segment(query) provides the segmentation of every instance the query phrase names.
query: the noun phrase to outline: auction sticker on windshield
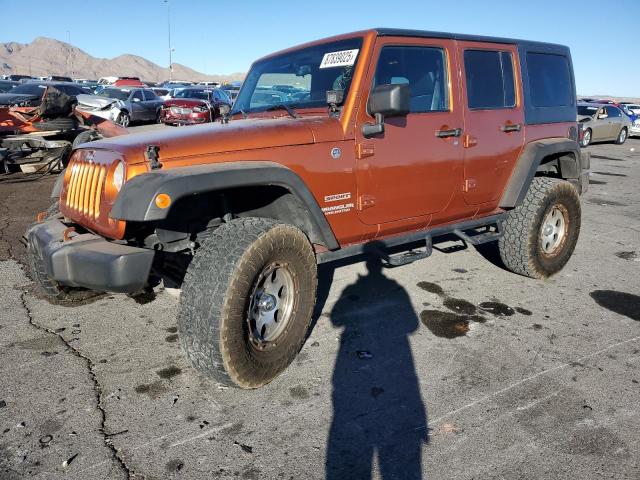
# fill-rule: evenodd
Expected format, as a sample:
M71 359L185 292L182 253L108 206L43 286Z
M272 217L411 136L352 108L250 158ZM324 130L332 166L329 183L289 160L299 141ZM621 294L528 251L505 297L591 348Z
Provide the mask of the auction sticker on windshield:
M351 49L353 50L348 50L333 52L329 52L324 55L319 67L320 69L344 66L350 66L354 65L359 49Z

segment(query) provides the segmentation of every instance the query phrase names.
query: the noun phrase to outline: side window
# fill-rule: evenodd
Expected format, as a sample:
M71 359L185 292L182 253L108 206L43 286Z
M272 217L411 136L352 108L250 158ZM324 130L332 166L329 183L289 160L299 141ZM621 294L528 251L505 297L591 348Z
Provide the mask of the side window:
M158 98L152 90L144 90L145 99L148 101L155 100Z
M569 64L567 57L561 55L529 52L527 55L527 68L529 80L529 85L532 103L536 107L549 107L570 106L574 105L574 96Z
M143 100L142 91L140 90L136 90L131 97L131 100L138 99L141 101Z
M465 50L464 59L468 105L469 109L495 109L510 108L515 106L515 90L513 64L511 54L507 52L484 50Z
M606 112L609 117L620 117L621 115L621 113L619 109L615 107L611 106L608 106L604 108L606 108Z
M411 92L410 112L417 113L440 111L447 111L449 107L447 88L448 82L445 52L442 48L405 46L391 46L382 48L374 79L374 86L388 84L408 84Z

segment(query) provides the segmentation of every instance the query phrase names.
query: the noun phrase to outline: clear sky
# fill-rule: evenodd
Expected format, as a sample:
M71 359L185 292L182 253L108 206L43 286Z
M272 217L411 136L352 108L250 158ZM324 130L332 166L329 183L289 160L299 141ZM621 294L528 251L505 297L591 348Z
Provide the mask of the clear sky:
M640 97L640 64L638 52L639 38L640 0L416 0L369 0L365 1L337 0L296 1L258 0L170 0L173 61L206 73L225 74L247 70L253 60L268 53L297 44L335 34L375 27L409 28L511 37L561 43L571 47L579 93ZM168 66L167 7L163 0L57 0L0 0L0 42L16 41L24 44L41 35L67 41L70 34L71 43L96 57L110 58L125 53L140 55L162 66Z

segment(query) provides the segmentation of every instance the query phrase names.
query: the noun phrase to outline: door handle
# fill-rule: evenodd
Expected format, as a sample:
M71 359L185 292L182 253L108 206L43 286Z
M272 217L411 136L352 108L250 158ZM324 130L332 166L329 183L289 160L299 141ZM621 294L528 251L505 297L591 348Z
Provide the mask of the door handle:
M457 129L443 130L436 130L435 132L435 136L439 138L458 137L460 137L462 133L462 129L460 128L455 128Z
M506 132L506 133L510 132L521 131L521 127L522 128L521 124L506 124L502 126L501 125L500 129L502 132Z

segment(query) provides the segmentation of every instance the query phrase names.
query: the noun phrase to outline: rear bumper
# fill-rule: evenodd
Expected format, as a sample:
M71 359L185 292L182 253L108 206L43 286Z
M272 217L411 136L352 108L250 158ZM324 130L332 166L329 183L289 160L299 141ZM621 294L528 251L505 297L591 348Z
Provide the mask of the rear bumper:
M88 233L76 235L67 241L63 241L63 233L68 227L56 218L31 226L25 235L29 245L29 254L38 256L43 263L48 275L57 282L63 285L88 288L93 290L132 293L144 287L149 276L154 256L154 251L110 242L100 236Z

